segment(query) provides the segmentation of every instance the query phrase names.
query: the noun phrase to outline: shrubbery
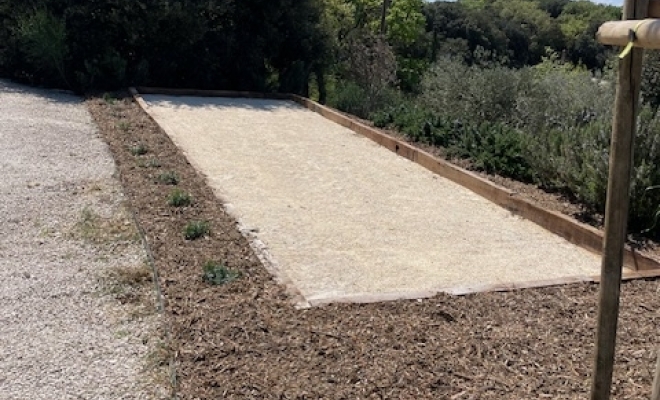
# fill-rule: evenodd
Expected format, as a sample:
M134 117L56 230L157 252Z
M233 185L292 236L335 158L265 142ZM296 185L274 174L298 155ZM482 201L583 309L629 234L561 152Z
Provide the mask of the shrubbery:
M372 121L378 127L393 126L413 140L445 148L448 156L470 159L475 168L525 181L532 181L552 190L562 191L576 198L596 212L604 212L607 183L614 88L612 73L595 79L591 73L549 59L537 66L518 70L497 66L486 67L466 66L460 61L444 59L429 71L422 82L423 92L418 98L385 107L371 114ZM635 150L635 160L631 195L630 226L632 231L640 231L651 226L660 203L660 190L646 190L660 184L660 118L654 104L645 104L640 114Z
M59 0L5 0L0 3L0 76L34 84L60 87L82 91L93 89L115 89L129 84L214 89L271 91L280 90L305 94L311 71L324 69L320 64L327 63L330 50L329 39L320 25L321 7L317 0L241 0L178 1L160 0L93 0L85 1Z
M510 123L516 111L517 96L524 85L530 83L527 70L516 70L497 65L485 68L476 65L468 66L457 60L442 57L429 71L422 81L422 93L418 100L432 111L454 118L469 120Z
M523 139L519 131L499 122L464 120L439 115L421 107L410 104L403 104L399 106L372 114L372 120L377 127L393 126L414 141L445 148L447 156L470 159L475 167L486 172L499 174L523 181L532 181L533 172L523 155L522 147Z

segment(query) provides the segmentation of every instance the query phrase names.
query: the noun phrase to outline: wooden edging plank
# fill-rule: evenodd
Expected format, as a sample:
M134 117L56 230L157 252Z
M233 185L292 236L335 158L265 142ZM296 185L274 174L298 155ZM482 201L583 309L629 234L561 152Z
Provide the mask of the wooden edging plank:
M558 286L582 283L597 283L601 280L599 275L592 276L576 276L545 280L532 281L504 284L465 285L461 286L439 288L431 290L412 292L398 292L375 294L363 294L316 296L308 299L309 306L314 307L337 303L369 303L382 302L396 300L416 300L424 298L430 298L442 293L457 296L462 296L479 293L488 292L502 292L534 288ZM623 273L622 280L649 279L660 277L660 270L634 271L628 270Z
M547 210L517 196L516 193L493 183L471 172L454 165L400 140L390 136L381 131L351 119L336 111L306 98L290 94L292 100L313 111L376 142L381 145L439 175L446 178L507 209L513 213L531 221L547 230L564 238L570 242L597 254L601 254L603 234L598 230L559 213ZM628 247L625 252L624 259L625 265L634 270L651 270L660 269L660 263L636 252Z
M352 119L337 111L307 98L291 94L204 90L174 89L139 87L130 91L144 104L138 93L183 96L253 98L284 100L291 100L316 113L371 140L397 154L410 160L431 171L464 187L519 216L529 220L549 231L560 236L574 244L597 254L601 254L603 235L601 231L557 212L549 211L521 198L514 192L487 180L474 173L461 168L374 128ZM660 271L660 263L627 247L624 256L624 263L627 267L640 273L644 271ZM660 274L651 273L649 277L660 276ZM585 281L597 281L590 278Z

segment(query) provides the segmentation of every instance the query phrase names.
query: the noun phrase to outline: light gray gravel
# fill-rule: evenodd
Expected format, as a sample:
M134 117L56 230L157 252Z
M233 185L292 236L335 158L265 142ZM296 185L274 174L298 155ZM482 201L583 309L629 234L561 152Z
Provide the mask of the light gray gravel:
M159 398L164 392L162 387L151 385L149 373L143 373L148 351L153 345L160 317L154 312L137 305L121 306L113 294L107 276L117 268L139 268L145 261L145 253L135 235L135 229L123 204L123 196L115 174L115 165L107 148L97 134L89 115L80 99L60 92L30 89L11 83L0 81L0 239L0 400L75 399L136 399Z
M526 220L517 217L462 187L439 176L312 112L290 102L269 100L181 97L145 95L147 110L183 150L191 162L208 177L209 183L227 203L227 207L266 245L273 261L294 283L310 302L364 296L407 297L409 293L444 291L459 293L467 288L494 285L523 284L599 274L599 257L580 248Z

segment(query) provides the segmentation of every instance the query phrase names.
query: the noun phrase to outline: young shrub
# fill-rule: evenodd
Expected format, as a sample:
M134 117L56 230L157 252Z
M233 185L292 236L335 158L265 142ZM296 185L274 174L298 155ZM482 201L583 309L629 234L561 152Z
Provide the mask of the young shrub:
M646 231L642 233L654 235L657 239L660 230L659 226L660 212L660 170L658 166L660 162L660 114L653 110L652 106L648 106L640 111L638 128L635 140L635 163L632 178L630 212L629 224L633 232Z
M191 196L186 192L182 190L177 188L175 189L169 194L167 202L169 206L176 207L180 207L189 206L192 201Z
M110 105L115 105L115 104L117 100L115 96L110 93L106 92L104 92L102 97L105 102Z
M332 106L340 110L359 117L366 117L371 111L367 104L367 93L358 85L352 82L342 82L337 85L337 89L333 92L329 102Z
M117 127L122 131L126 133L128 133L131 127L131 125L129 122L125 121L122 121L118 123Z
M516 113L518 93L524 87L529 79L529 72L525 70L517 70L498 65L492 65L487 68L482 68L476 65L468 66L460 61L449 58L441 58L425 75L421 82L422 93L420 97L421 103L427 108L434 112L447 117L477 123L484 121L508 123L513 120Z
M237 279L241 276L240 272L232 270L227 267L222 263L219 263L212 261L208 261L203 267L203 280L212 285L220 285L224 284L229 283Z
M393 122L392 114L388 111L382 110L384 111L379 111L371 114L370 119L374 124L375 127L380 128L385 128Z
M184 230L184 238L187 240L194 240L206 236L210 234L210 227L208 221L190 221L186 226Z
M158 176L158 181L163 184L168 185L176 185L179 183L179 179L176 173L172 171L168 171L168 172L163 173Z
M130 153L135 156L140 156L144 155L148 153L148 149L146 145L139 143L129 148Z
M469 157L474 160L476 167L489 173L495 173L525 182L530 182L533 176L533 172L527 161L523 156L523 139L522 134L518 131L501 124L483 123L473 130L473 145L469 146L465 146L469 151Z
M139 160L138 165L143 168L159 168L161 165L159 160L155 158L152 158L146 161L140 161Z

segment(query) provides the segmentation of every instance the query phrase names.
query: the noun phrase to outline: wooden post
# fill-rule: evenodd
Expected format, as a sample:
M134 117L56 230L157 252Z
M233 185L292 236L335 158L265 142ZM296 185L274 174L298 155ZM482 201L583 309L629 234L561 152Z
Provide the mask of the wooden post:
M605 220L605 230L599 299L598 321L595 362L591 392L591 400L605 400L610 399L618 319L624 245L626 239L632 162L633 145L638 109L642 66L643 50L635 47L628 56L619 61L619 68L614 113ZM648 0L625 0L624 6L623 19L645 19L648 11Z
M651 400L660 400L660 347L658 347L656 356L657 358L656 366L655 375L653 383L652 390Z
M649 0L648 11L648 17L651 18L660 18L660 0Z

